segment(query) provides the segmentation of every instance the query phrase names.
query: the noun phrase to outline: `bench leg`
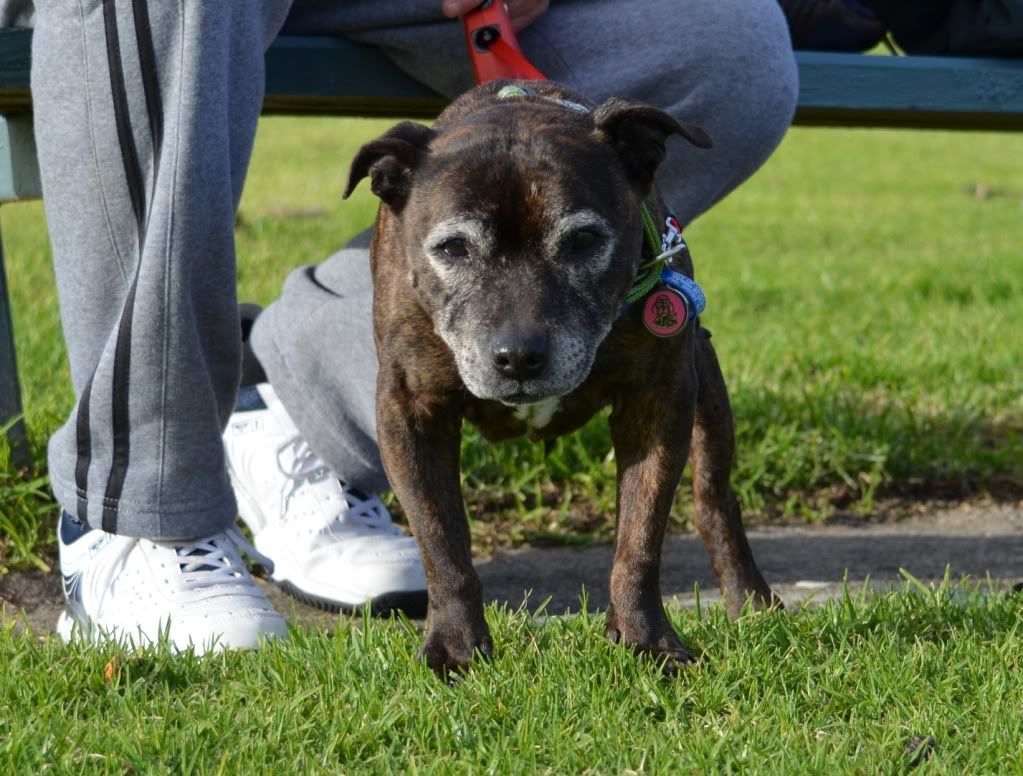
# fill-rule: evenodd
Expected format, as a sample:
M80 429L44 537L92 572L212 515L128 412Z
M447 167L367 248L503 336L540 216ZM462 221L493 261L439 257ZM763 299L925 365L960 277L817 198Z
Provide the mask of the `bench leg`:
M15 467L28 466L29 459L23 414L20 386L18 378L12 320L2 248L2 238L0 238L0 429L6 428L11 450L11 459Z

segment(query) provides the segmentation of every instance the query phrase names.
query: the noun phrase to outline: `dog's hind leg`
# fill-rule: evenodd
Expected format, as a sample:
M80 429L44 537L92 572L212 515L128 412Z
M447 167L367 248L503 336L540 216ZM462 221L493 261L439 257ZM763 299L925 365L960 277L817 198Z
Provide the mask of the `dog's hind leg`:
M694 524L704 543L719 581L728 612L733 616L737 616L746 600L750 598L757 608L781 605L781 601L772 592L756 564L742 524L740 506L730 484L735 448L734 423L727 390L708 332L701 328L696 335L695 359L698 383L696 412L690 456L695 504Z

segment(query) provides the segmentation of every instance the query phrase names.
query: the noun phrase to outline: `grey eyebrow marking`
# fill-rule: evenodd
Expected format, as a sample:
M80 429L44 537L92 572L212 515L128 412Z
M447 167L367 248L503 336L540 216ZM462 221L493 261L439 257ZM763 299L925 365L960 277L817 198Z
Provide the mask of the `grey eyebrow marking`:
M449 239L464 238L470 245L470 249L482 252L487 256L493 249L493 233L489 226L481 219L467 215L447 219L436 224L429 231L422 245L425 254L433 271L447 284L454 285L463 284L468 280L467 267L446 259L437 247Z
M607 268L614 253L616 245L612 230L606 220L597 211L587 210L581 210L566 214L560 220L549 236L546 247L548 255L553 256L557 254L565 238L570 234L581 229L590 228L604 236L606 240L603 251L595 255L592 262L587 262L587 267L590 271L601 272Z
M423 246L424 252L431 256L434 248L447 240L457 238L464 238L478 248L484 250L489 250L492 240L492 234L486 223L480 219L468 216L448 218L434 225L426 236Z
M567 234L583 228L590 227L604 235L611 235L611 230L606 220L596 211L588 210L581 210L567 214L561 218L552 233L550 239L557 242L548 247L556 249Z

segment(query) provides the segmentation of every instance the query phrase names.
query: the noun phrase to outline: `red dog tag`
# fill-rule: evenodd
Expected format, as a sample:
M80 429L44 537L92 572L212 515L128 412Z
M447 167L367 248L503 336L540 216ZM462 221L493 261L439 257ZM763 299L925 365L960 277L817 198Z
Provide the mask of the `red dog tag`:
M669 288L661 288L652 292L646 299L644 304L643 321L646 328L654 335L660 337L670 337L676 335L685 327L688 317L688 311L686 303L682 295L673 289Z

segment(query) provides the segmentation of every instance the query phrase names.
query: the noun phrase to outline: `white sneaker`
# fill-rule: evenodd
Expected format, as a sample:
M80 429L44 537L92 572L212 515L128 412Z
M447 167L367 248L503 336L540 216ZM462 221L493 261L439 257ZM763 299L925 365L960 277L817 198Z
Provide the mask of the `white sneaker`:
M242 388L238 406L227 426L224 437L229 472L237 498L241 518L253 534L255 547L273 560L273 580L299 600L330 611L355 611L368 603L375 615L400 609L413 618L425 616L427 599L425 575L415 542L394 525L387 510L378 497L368 497L347 486L308 447L269 383Z
M254 582L240 556L238 546L249 547L236 528L193 542L150 541L111 534L87 527L66 513L62 513L58 533L60 562L66 606L58 621L57 632L66 643L76 634L90 641L112 640L136 647L159 642L165 635L174 650L194 649L197 654L236 648L256 648L262 639L287 636L287 625Z

